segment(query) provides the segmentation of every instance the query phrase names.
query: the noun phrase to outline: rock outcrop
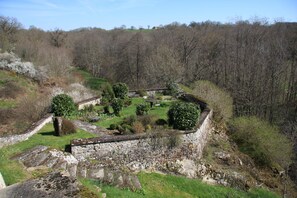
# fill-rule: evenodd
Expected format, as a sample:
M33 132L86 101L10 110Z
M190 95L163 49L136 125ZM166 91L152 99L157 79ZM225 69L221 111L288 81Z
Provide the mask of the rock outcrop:
M41 198L39 197L48 198L77 198L81 197L79 193L80 192L79 185L75 177L71 177L65 173L57 172L53 172L49 174L40 178L36 179L29 180L25 182L12 185L1 190L0 191L0 197L3 198L21 197L24 198Z

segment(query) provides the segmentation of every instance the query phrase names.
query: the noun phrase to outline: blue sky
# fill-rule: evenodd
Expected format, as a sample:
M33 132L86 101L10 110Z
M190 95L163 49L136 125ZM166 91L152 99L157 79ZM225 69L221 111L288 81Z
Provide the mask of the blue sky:
M297 22L297 0L0 0L0 15L14 17L27 28L32 25L47 30L58 28L69 30L81 27L98 27L106 29L111 29L122 25L139 27L141 26L145 28L155 26L168 24L172 22L189 23L193 21L199 22L209 20L223 22L233 22L238 19L248 20L256 16L260 18L266 18L271 22L278 20L293 22Z

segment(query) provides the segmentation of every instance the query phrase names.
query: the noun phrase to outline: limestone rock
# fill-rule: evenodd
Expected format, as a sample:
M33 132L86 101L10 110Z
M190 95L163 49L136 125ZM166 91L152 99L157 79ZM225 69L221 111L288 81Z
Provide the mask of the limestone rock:
M27 168L32 167L44 166L50 168L60 169L67 170L71 176L76 176L78 161L69 153L64 152L56 150L57 149L49 149L48 147L44 146L38 146L24 152L17 156L13 158L20 161L27 167Z
M66 176L59 172L53 172L41 178L26 181L26 182L15 184L4 189L0 190L0 197L3 198L19 197L26 198L38 198L42 197L47 198L74 198L79 197L79 185L76 179L73 177Z

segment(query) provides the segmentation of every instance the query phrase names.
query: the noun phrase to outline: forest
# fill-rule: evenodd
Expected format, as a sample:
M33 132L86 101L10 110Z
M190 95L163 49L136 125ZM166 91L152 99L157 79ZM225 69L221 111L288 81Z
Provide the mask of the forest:
M82 28L69 31L58 29L47 31L32 26L28 29L24 29L16 19L2 16L0 20L0 49L14 52L24 60L32 62L43 70L53 79L65 78L73 66L89 71L95 76L105 78L112 82L126 82L131 89L160 88L164 87L167 82L175 82L189 85L198 80L207 80L226 90L232 95L234 103L234 116L256 116L280 127L292 140L296 141L297 135L297 23L277 22L272 24L263 19L257 19L223 24L218 22L207 21L203 22L192 22L188 25L175 22L170 24L149 29L128 29L123 27L106 30L98 28Z

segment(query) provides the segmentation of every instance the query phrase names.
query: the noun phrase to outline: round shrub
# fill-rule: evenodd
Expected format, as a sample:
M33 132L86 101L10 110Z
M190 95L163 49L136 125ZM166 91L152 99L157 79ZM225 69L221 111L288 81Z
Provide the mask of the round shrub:
M117 129L118 125L114 124L111 124L109 128L111 130L113 130Z
M76 110L77 109L73 100L71 97L65 94L60 94L56 96L55 96L52 101L52 110L55 116L68 116L73 115L73 114Z
M170 126L173 126L174 129L184 130L188 130L193 129L193 128L196 124L200 114L200 111L195 104L191 103L181 102L177 102L179 103L174 103L170 108L168 112L168 121Z
M111 105L113 109L114 113L116 116L120 116L120 111L122 110L123 106L123 101L121 99L117 98L115 98L114 100L113 98Z
M149 107L147 105L143 104L138 104L136 107L136 115L140 116L148 113L149 109Z
M128 93L128 86L124 83L116 83L118 84L114 84L113 87L112 87L116 98L120 98L123 99L127 97Z

